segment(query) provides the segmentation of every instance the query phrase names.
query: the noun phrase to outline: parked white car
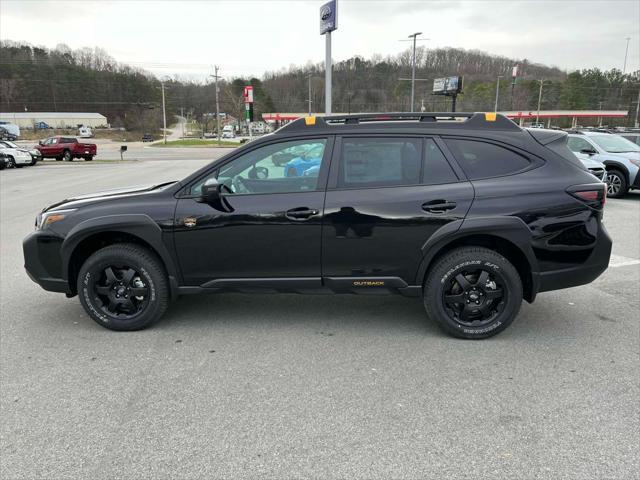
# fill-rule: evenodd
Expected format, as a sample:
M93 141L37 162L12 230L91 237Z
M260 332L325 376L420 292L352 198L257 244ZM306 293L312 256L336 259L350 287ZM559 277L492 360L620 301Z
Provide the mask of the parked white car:
M8 167L20 167L32 164L32 157L28 150L17 148L13 148L17 146L9 142L4 141L0 141L0 151L6 155L8 159Z
M91 127L87 126L81 126L78 131L79 131L79 137L82 138L91 138L93 137L93 133Z

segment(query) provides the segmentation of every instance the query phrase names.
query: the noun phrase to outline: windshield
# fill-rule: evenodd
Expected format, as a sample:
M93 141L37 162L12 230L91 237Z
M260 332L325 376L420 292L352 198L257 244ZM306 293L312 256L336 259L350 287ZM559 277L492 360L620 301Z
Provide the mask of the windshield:
M598 145L607 152L612 153L635 152L640 151L640 147L632 142L618 135L604 134L602 135L593 135L589 137Z

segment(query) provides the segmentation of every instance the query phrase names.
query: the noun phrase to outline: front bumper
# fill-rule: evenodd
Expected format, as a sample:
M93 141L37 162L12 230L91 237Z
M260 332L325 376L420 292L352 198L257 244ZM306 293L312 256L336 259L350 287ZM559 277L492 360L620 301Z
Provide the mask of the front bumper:
M60 254L63 238L50 231L35 231L28 235L23 242L23 248L26 272L30 278L44 289L50 291L72 294L72 292L65 275L63 274L62 261Z
M593 281L597 278L607 269L610 260L612 245L612 240L603 224L600 223L596 245L588 259L581 265L559 270L546 271L535 274L538 287L538 293L573 287L587 284Z

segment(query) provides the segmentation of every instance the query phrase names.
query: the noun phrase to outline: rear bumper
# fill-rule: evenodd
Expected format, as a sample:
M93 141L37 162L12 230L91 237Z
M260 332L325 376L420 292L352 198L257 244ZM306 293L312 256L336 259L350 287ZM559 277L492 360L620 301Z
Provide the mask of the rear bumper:
M23 250L25 262L25 269L29 277L44 289L49 291L70 294L72 293L67 280L62 276L62 262L60 256L60 249L63 238L52 235L50 232L36 231L26 237L23 242Z
M564 269L542 272L535 274L538 286L538 293L573 287L587 284L593 281L601 275L608 268L612 246L612 240L603 224L601 222L595 248L589 258L581 265Z

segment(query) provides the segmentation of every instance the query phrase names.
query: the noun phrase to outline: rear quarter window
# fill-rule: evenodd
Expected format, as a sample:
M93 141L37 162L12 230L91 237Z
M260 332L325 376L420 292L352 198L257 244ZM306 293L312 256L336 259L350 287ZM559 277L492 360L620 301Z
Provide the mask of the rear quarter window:
M462 168L469 179L477 179L503 176L513 174L524 170L530 167L531 161L522 155L510 149L494 144L476 140L450 139L444 139L447 145Z

